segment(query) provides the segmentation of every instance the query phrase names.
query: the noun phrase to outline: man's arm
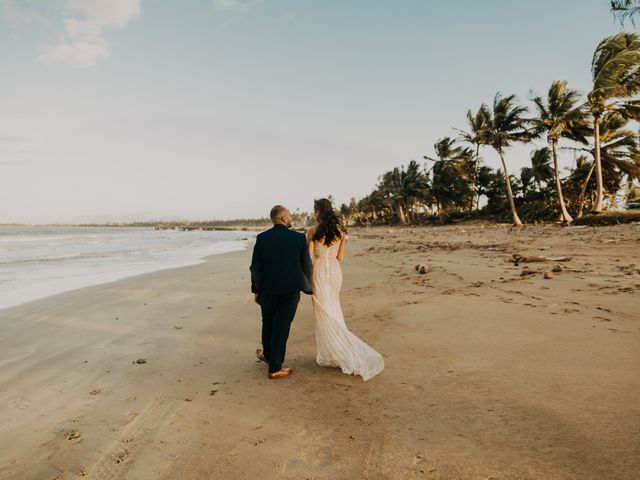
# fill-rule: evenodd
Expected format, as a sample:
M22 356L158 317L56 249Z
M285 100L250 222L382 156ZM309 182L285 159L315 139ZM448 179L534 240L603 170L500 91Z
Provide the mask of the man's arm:
M301 263L304 274L308 281L310 286L312 283L312 276L313 268L312 263L309 252L309 249L306 236L303 236L303 243L304 241L303 247L301 250Z
M250 268L251 276L251 292L255 294L259 293L261 284L262 276L262 270L261 257L259 249L259 243L257 239L253 249L252 260Z

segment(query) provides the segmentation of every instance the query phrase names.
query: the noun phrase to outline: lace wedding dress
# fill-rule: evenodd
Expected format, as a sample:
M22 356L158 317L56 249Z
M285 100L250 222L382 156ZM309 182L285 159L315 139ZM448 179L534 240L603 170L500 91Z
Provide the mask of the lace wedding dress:
M340 242L338 241L328 247L322 243L315 241L312 259L314 265L312 283L313 292L312 303L315 315L315 324L317 355L316 359L318 364L322 366L342 368L342 373L360 375L365 382L384 370L384 361L381 355L350 331L346 326L339 299L339 295L342 283L342 274L340 262L336 259Z

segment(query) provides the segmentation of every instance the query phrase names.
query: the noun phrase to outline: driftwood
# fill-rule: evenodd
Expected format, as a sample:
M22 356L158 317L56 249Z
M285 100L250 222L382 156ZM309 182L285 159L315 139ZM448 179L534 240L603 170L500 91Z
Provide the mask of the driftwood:
M560 262L564 262L569 261L573 258L568 256L560 257L551 257L529 256L525 256L518 254L513 254L511 261L515 264L524 263L545 262L549 261Z

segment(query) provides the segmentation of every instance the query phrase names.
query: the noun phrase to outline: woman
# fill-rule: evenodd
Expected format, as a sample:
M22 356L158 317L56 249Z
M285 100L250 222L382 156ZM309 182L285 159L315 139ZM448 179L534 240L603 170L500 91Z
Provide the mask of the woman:
M313 297L312 301L315 317L317 355L316 359L319 366L338 367L346 374L360 375L365 381L380 373L384 367L384 361L381 355L355 335L348 329L345 323L339 299L342 277L340 262L344 260L347 237L345 229L340 225L331 203L328 199L321 199L314 202L314 217L318 224L307 232L308 247L314 266L312 280Z

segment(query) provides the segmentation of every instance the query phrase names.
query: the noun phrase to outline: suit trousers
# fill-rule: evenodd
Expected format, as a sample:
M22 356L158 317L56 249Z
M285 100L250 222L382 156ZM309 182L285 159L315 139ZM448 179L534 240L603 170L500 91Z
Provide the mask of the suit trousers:
M262 341L264 356L269 366L269 373L273 373L281 370L284 361L286 350L286 345L289 335L290 327L295 315L300 298L300 292L285 294L260 294L259 298L262 316Z

